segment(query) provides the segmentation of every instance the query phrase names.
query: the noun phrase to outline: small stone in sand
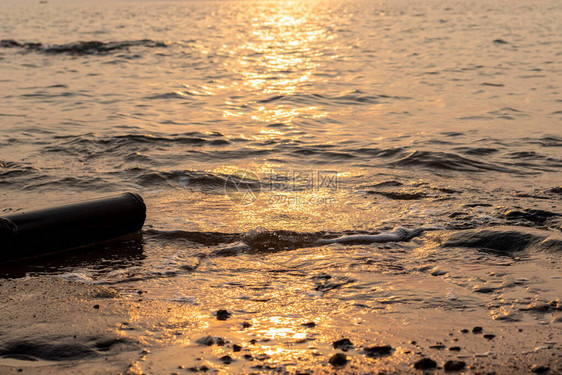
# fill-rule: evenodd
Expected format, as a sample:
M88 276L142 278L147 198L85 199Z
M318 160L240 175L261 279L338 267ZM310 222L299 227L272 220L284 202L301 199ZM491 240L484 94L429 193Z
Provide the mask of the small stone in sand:
M215 338L209 335L199 338L200 339L196 340L196 343L203 345L210 346L214 344L215 342Z
M329 359L329 363L334 366L342 366L346 364L348 362L347 357L345 354L341 353L336 353Z
M534 373L541 374L547 373L550 369L549 367L545 366L540 366L536 364L531 367L531 371Z
M308 323L303 323L302 326L309 328L313 328L317 325L316 324L315 322L306 322Z
M483 328L479 326L475 326L472 330L472 333L477 334L482 333L483 329Z
M343 339L338 340L334 342L333 343L333 347L336 349L340 349L344 351L346 351L353 348L353 344L349 339L345 338Z
M458 346L452 346L454 347L450 347L449 350L450 351L459 351L462 349Z
M466 365L464 361L449 360L445 362L444 366L444 370L448 372L449 371L455 371L462 370Z
M430 349L442 350L446 348L446 346L441 343L436 343L438 344L429 346Z
M495 336L494 334L486 334L484 335L483 336L483 337L489 340L490 340L496 337Z
M366 348L364 350L367 355L371 357L376 357L381 356L388 355L392 352L392 347L389 345L384 345L380 346L374 346Z
M428 369L432 369L437 367L437 363L433 360L429 358L423 358L419 360L414 364L414 368L422 370Z
M210 369L206 366L202 366L200 367L192 366L194 367L189 367L187 370L194 372L198 372L200 371L205 372L209 370Z
M508 44L508 42L504 41L506 40L500 39L495 39L493 42L497 44Z
M244 322L243 321L242 326L244 329L247 328L251 327L251 324L248 322Z
M470 331L467 329L461 329L460 332L463 333L467 333Z
M98 309L101 307L97 304L93 306L94 309Z
M220 361L225 364L229 364L233 361L231 357L227 355L226 355L222 357L221 356Z
M217 320L221 320L223 321L228 319L232 314L228 311L224 309L221 309L216 312L216 314Z
M493 293L496 289L492 287L478 285L473 288L473 290L474 292L479 293L485 293L483 294ZM499 84L487 83L483 83L483 85L490 86L499 86Z
M240 345L234 344L233 347L232 346L234 352L240 352L242 348Z

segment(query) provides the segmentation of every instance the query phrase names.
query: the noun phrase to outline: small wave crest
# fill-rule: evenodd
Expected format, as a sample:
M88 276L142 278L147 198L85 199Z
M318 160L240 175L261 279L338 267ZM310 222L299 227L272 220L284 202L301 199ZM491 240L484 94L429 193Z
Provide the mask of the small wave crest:
M280 230L271 231L263 228L259 228L240 233L199 232L177 230L173 231L166 231L151 229L143 231L147 238L172 241L183 240L209 246L219 246L212 254L217 255L235 255L241 252L257 252L257 253L288 250L333 244L351 245L393 242L407 242L429 230L433 230L437 228L419 228L409 229L400 227L390 232L385 232L376 234L362 233L303 232Z
M492 163L488 163L463 157L454 153L439 152L433 151L420 151L416 150L400 160L393 162L394 165L399 166L417 166L430 169L452 170L456 171L471 172L494 171L508 173L524 174L526 172L511 169Z
M452 234L443 242L443 247L458 247L473 248L486 251L503 254L511 254L523 251L537 251L558 252L562 252L562 238L558 233L529 229L525 229L518 227L507 227L501 228L459 231Z
M418 228L412 229L402 228L398 228L393 231L374 235L365 234L351 235L346 235L330 239L322 239L318 241L318 243L325 244L331 244L335 243L344 244L369 244L374 243L397 242L406 242L422 234L426 230L434 228Z
M13 40L0 40L0 48L18 48L50 54L94 55L99 54L108 54L116 51L129 49L131 47L163 48L167 46L165 42L155 41L148 39L140 40L106 42L98 41L79 41L63 44L55 44L53 45L40 43L20 42Z

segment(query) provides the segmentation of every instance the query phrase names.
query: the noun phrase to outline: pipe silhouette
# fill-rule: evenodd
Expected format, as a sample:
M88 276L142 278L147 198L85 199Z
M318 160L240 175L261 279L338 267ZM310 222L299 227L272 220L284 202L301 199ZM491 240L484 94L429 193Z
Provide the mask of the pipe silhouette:
M140 231L146 218L146 207L140 195L132 193L125 193L120 195L94 200L11 215L0 219L0 261L12 260L41 255L59 251L82 247L122 237Z

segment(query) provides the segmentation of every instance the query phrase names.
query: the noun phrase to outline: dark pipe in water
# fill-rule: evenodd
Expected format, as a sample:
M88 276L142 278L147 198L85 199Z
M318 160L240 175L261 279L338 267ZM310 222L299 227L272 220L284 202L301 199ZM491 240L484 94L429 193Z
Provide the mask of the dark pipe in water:
M45 209L11 215L0 219L0 261L14 260L69 249L86 246L131 234L141 230L146 217L146 207L140 195L133 193L125 193L121 195Z

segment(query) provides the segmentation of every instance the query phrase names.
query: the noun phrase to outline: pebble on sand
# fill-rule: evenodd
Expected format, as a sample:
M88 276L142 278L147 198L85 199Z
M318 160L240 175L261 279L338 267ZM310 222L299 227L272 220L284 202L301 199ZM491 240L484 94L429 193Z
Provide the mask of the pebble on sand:
M429 346L430 349L442 350L446 348L446 346L441 343L437 343L437 344Z
M220 337L216 337L208 335L200 338L196 340L196 344L197 343L201 345L210 346L214 344L219 345L217 346L222 346L226 343L224 339Z
M221 309L216 312L216 314L217 320L221 320L223 321L228 319L232 314L228 311L224 309Z
M444 370L448 372L449 371L455 371L462 370L466 365L464 361L450 360L449 360L445 362L444 366Z
M341 366L345 365L348 361L347 357L345 354L341 353L336 353L329 359L329 363L334 366Z
M423 370L428 369L432 369L437 367L437 363L433 360L429 358L423 358L419 360L414 364L414 368L417 369Z
M479 326L475 326L472 330L472 333L477 334L482 333L483 329L483 328Z
M531 367L531 371L534 373L541 374L547 373L550 369L549 367L545 366L540 366L536 364Z
M226 355L222 357L221 356L220 361L225 364L229 364L232 363L233 359L230 356Z
M388 345L384 345L380 346L375 346L364 348L364 351L368 356L372 357L376 357L388 355L390 354L392 350L392 346Z
M353 344L349 339L345 338L333 342L333 347L336 349L340 349L344 351L346 351L353 348Z

